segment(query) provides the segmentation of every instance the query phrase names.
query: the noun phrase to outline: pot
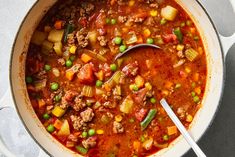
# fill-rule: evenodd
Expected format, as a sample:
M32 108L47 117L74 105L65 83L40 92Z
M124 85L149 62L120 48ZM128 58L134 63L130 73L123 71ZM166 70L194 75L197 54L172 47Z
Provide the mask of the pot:
M12 50L10 64L10 72L11 94L9 91L1 101L1 104L7 104L10 95L12 95L16 109L25 127L33 138L49 155L56 156L81 156L68 149L50 135L43 126L37 117L31 105L27 92L25 81L25 69L24 71L26 57L29 43L32 35L38 24L47 11L52 7L56 0L49 0L45 1L39 0L41 1L36 1L25 17L17 33ZM206 11L200 3L196 0L177 0L177 1L191 17L199 31L204 43L208 68L208 73L205 94L201 104L203 104L201 108L197 113L189 129L189 131L196 141L199 139L210 125L214 117L219 105L223 91L225 76L225 67L224 62L227 51L235 41L235 33L230 37L224 37L219 35L214 25ZM181 156L190 149L190 147L183 138L182 135L171 143L169 147L158 152L152 155L155 156L176 157ZM10 156L13 155L5 149L2 144L2 150ZM230 2L235 6L235 0Z

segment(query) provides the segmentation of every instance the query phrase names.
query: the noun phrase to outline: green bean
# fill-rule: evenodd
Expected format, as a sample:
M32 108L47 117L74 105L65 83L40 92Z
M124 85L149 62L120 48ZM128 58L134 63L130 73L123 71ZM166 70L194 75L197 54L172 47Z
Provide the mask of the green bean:
M80 146L76 146L76 150L80 153L84 155L87 154L88 151L89 150L85 148Z
M146 129L149 124L155 116L157 112L157 110L155 109L151 109L148 114L145 118L140 124L141 125L141 129L142 131Z
M177 38L181 44L183 40L183 35L180 28L178 27L174 29L173 32L177 37Z

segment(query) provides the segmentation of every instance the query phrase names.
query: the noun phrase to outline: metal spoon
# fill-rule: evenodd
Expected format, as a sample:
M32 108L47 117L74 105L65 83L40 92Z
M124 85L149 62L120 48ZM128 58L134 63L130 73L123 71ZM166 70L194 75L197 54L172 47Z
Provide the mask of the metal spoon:
M156 45L152 44L138 44L136 45L135 45L131 47L130 47L123 52L118 54L115 58L114 60L116 60L129 52L131 52L131 50L142 47L151 47L155 48L160 49L160 47Z
M172 110L171 108L164 98L160 100L160 102L163 107L171 119L177 127L178 129L181 133L185 139L194 151L198 157L206 157L206 156L202 151L200 148L192 138L189 134L186 129L175 114Z

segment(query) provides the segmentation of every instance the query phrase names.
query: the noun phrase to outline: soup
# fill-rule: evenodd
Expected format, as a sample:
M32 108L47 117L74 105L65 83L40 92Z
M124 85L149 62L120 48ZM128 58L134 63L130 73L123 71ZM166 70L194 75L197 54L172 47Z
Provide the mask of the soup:
M160 99L165 98L186 128L188 128L201 104L205 88L207 72L207 63L202 41L199 33L193 22L183 9L175 1L169 0L133 0L127 1L121 0L99 1L92 0L84 1L59 1L44 17L33 34L27 55L26 66L26 81L28 93L32 105L38 117L47 131L63 145L77 153L86 156L98 156L102 157L125 156L139 157L151 155L162 149L167 148L170 143L180 135L178 130L159 103ZM115 56L132 46L143 43L159 45L160 49L149 48L145 47L139 48L115 60Z

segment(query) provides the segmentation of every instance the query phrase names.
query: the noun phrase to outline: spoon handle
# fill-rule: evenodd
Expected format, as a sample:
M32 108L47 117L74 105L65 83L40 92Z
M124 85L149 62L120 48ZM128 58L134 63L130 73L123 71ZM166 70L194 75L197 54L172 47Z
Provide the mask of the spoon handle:
M192 148L198 157L206 157L206 156L199 147L189 134L183 125L175 114L172 110L169 105L164 98L160 100L160 102L163 107L171 119L177 127L185 139Z

